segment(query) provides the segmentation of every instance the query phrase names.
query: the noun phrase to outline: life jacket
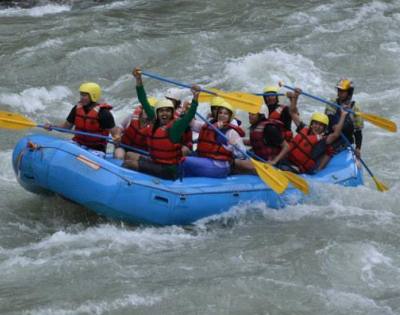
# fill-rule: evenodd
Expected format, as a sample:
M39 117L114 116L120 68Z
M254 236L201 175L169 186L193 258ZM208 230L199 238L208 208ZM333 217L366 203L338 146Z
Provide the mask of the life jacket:
M99 113L102 108L111 110L112 106L108 104L97 104L93 107L86 113L82 104L77 104L75 112L75 119L74 123L75 127L75 130L107 136L109 135L109 130L101 129L100 124L99 117ZM84 135L75 135L73 138L74 141L82 145L84 145L90 148L100 149L105 151L107 140Z
M354 137L353 137L356 126L355 115L351 114L346 115L346 116L342 130L342 134L351 142L349 143L354 143ZM340 118L340 112L339 108L328 106L325 111L329 118L329 132L333 132L333 126L339 122ZM355 110L355 101L350 102L350 108L354 111L359 109L357 108ZM346 144L346 142L340 137L335 143L341 143ZM338 98L334 102L338 103ZM360 129L358 125L357 123L358 129Z
M253 127L253 125L250 129L250 143L253 150L256 155L267 161L271 160L277 156L280 152L283 146L275 146L269 145L265 142L264 137L264 130L267 125L272 125L278 127L282 133L283 138L285 130L283 122L279 121L280 120L266 119L268 120L263 120L259 122Z
M289 161L297 166L302 173L312 171L316 166L316 162L313 158L313 148L323 139L323 135L315 135L310 133L310 129L308 127L304 127L297 134L289 145L289 153L288 157Z
M182 143L173 143L170 139L168 133L168 129L172 127L172 126L175 121L175 119L166 125L158 127L153 133L153 125L146 126L147 144L150 156L154 162L162 164L171 165L176 165L180 163L182 159Z
M269 119L278 120L283 122L282 119L282 114L283 110L288 106L285 105L278 105L278 107L273 111L269 113L268 118ZM291 141L293 137L293 132L285 127L284 132L284 139L287 141Z
M234 159L233 152L225 148L222 143L218 143L217 138L217 132L212 127L207 124L204 124L201 129L199 133L198 143L197 148L198 155L201 157L205 157L217 160L226 161L231 161ZM245 134L243 129L235 125L229 124L221 130L225 135L228 130L233 129L243 138ZM212 125L216 128L217 124L215 123Z
M147 150L147 135L145 131L146 126L141 128L140 123L140 117L143 110L141 106L138 106L134 111L132 115L132 119L128 127L124 131L124 133L121 139L121 143L143 150Z

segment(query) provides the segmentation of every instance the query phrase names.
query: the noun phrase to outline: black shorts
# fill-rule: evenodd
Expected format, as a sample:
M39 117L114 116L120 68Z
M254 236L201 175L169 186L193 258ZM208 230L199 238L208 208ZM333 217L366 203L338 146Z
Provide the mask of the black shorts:
M176 165L167 165L154 162L150 157L141 156L138 161L139 169L139 171L158 177L165 179L177 180L178 176L178 171L177 173L178 166Z

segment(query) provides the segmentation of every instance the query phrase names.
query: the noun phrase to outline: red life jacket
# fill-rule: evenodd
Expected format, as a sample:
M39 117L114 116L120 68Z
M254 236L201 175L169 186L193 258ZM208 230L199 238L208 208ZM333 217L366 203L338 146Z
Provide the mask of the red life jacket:
M299 168L300 172L305 172L312 171L316 166L316 161L311 158L312 151L315 145L319 143L323 138L323 136L319 135L310 134L310 131L308 127L304 127L297 134L289 145L289 149L290 149L288 157L289 161L291 162Z
M168 129L172 127L172 126L175 121L175 119L166 125L158 127L153 134L153 126L149 124L146 128L147 140L147 144L150 156L154 162L162 164L172 165L176 165L180 163L182 159L182 143L173 143L170 139L168 135Z
M207 124L204 124L201 129L199 133L197 150L199 157L205 157L217 160L227 161L231 161L234 159L233 152L226 149L223 145L217 142L217 133L212 127ZM240 127L230 124L229 124L221 131L224 133L233 128L241 137L244 137L245 133ZM212 124L217 128L217 123Z
M251 128L250 135L250 143L253 150L256 155L267 161L274 159L278 155L282 149L282 146L273 146L267 145L264 141L264 130L267 125L271 125L275 126L279 128L284 138L284 124L278 120L269 119L267 120L263 120L257 123L257 125Z
M109 135L109 130L101 129L99 119L99 115L100 109L104 108L111 110L112 106L108 104L97 104L86 113L85 113L83 105L77 104L75 112L75 119L74 123L75 127L75 130L107 136ZM105 139L102 139L84 135L75 135L73 138L74 141L82 145L84 145L90 148L105 150L107 142Z
M283 110L288 106L285 105L278 105L278 106L273 112L269 113L268 118L269 119L277 120L282 121L282 118L281 118ZM293 137L293 134L291 130L286 129L286 127L285 126L284 135L284 139L287 141L291 141Z
M140 123L140 116L143 109L139 106L134 110L130 124L124 131L121 141L121 143L131 146L135 147L142 150L147 150L147 135L145 130L146 126L141 128Z

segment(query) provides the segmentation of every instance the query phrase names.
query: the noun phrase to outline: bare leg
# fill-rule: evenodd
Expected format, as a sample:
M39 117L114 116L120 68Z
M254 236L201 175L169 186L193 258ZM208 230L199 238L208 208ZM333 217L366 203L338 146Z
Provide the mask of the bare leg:
M234 173L238 174L256 174L256 172L254 166L250 160L245 160L235 159L234 168Z
M141 156L140 154L132 152L128 152L125 157L125 162L124 160L123 167L124 167L136 170L140 169L139 168L139 160Z
M329 155L325 154L324 154L320 160L319 163L317 170L318 171L322 170L327 165L331 158Z
M187 156L190 155L191 151L192 152L187 146L183 145L182 148L182 152L183 156Z
M115 149L114 154L114 158L121 160L123 160L125 156L125 149L124 149L120 147L119 147Z

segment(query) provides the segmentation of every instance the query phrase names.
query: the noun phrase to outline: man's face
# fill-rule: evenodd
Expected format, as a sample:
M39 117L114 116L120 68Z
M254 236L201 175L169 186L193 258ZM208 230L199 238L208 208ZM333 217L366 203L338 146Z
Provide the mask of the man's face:
M343 90L339 89L337 90L338 92L338 98L340 102L346 101L348 97L348 95L349 95L347 90Z
M86 106L90 104L91 102L90 96L89 94L84 92L80 92L80 103L84 106Z
M259 118L259 114L257 113L249 113L249 122L252 126L253 125L257 123Z

